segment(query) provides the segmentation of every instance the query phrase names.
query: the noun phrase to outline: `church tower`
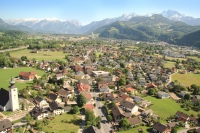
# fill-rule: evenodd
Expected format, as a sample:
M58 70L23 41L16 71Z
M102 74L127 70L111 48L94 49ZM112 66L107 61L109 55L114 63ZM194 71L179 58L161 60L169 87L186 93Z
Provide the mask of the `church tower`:
M16 86L15 85L15 80L14 82L13 78L11 78L9 89L9 98L10 106L12 111L15 111L19 109L19 105L18 94L18 90Z

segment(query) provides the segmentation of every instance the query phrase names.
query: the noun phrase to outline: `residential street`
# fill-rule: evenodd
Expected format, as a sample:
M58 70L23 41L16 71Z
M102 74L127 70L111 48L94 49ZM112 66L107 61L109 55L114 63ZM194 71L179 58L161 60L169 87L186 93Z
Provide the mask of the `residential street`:
M96 97L97 97L95 102L96 104L96 108L95 106L94 112L96 116L101 116L102 120L101 125L101 132L104 133L109 133L112 128L112 126L109 122L108 124L106 117L103 112L102 107L103 106L99 98L98 97L98 93L96 92L92 92L92 95Z

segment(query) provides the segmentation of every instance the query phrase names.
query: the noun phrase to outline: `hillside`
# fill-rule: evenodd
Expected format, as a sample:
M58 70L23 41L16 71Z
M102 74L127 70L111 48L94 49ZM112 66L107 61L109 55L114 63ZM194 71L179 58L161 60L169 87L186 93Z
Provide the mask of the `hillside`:
M189 34L188 34L184 36L180 39L177 40L177 44L181 45L192 46L200 48L200 30L197 31Z
M115 22L107 26L102 27L96 30L95 33L99 34L99 37L104 37L122 39L130 39L142 41L165 41L170 43L174 43L185 35L194 32L198 30L200 30L200 26L191 26L181 22L172 21L166 18L161 15L154 15L150 17L145 17L141 16L137 17L134 17L128 21Z

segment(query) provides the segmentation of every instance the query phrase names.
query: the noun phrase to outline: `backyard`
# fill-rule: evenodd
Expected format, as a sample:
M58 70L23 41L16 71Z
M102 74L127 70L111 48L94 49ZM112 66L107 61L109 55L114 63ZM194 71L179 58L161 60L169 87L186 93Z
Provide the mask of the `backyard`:
M139 126L134 128L133 128L129 130L117 132L118 133L139 133L139 129L142 129L143 133L150 133L152 129L151 127L143 126Z
M31 53L31 50L26 49L24 50L23 50L11 52L10 53L11 56L17 58L21 58L21 56L25 56L29 59L31 59L35 58L35 59L40 61L41 60L54 60L58 59L61 60L65 60L64 58L66 54L64 53L62 52L64 51L57 51L53 52L51 51L40 51L37 53Z
M153 113L159 116L164 119L166 119L168 117L175 115L175 114L177 111L181 111L188 114L189 115L193 114L193 115L197 116L197 112L196 112L192 110L187 111L180 107L180 104L177 103L173 100L169 98L170 99L158 99L154 97L148 96L149 97L145 97L144 99L152 102L154 104L149 107L155 112Z
M175 66L175 62L167 61L166 61L163 63L165 68L170 68L170 69Z
M17 68L1 69L0 70L1 75L0 78L0 87L6 89L8 89L9 84L11 77L17 77L21 71L29 72L32 71L36 71L38 76L42 76L45 72L41 71L42 70L37 70L33 68L29 67L19 67ZM24 81L18 82L17 80L16 84L16 88L17 86L18 90L20 90L26 87L26 86L30 86L32 83L32 81L26 81L22 82Z
M178 80L177 81L182 85L187 86L191 86L193 84L200 85L200 74L189 73L183 74L176 73L172 75L172 81Z
M74 133L78 131L80 123L81 123L81 120L77 118L75 119L77 120L74 120L74 116L70 114L65 114L67 113L57 116L54 116L56 117L52 120L50 122L48 125L43 127L43 131L45 132L49 132L50 133L50 132L63 133L70 133L74 132Z

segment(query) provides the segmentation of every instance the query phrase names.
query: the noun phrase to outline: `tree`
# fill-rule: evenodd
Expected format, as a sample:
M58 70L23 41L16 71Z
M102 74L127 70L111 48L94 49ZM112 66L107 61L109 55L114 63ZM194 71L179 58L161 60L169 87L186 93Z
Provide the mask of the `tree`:
M119 126L125 130L126 130L131 127L129 122L127 118L124 118L119 122Z
M126 84L126 80L125 77L121 77L119 81L119 85L125 85Z
M120 63L120 67L123 68L125 68L125 64L124 63Z
M79 96L78 94L77 100L77 104L80 108L81 107L86 103L86 100L85 95L84 97L81 93Z
M150 88L148 91L148 94L151 95L155 95L156 92L154 88Z
M108 121L112 121L112 119L113 119L111 115L108 115L107 118Z
M195 87L193 90L193 94L195 95L199 95L200 93L200 88L199 87Z
M89 126L96 126L96 122L94 112L90 110L86 110L85 113L85 117L86 125Z
M72 107L71 111L74 115L75 114L79 112L79 107L78 106L73 106L75 107Z
M190 94L185 94L184 97L185 100L190 100L191 96L190 98Z

